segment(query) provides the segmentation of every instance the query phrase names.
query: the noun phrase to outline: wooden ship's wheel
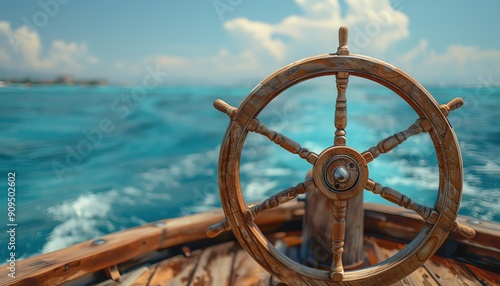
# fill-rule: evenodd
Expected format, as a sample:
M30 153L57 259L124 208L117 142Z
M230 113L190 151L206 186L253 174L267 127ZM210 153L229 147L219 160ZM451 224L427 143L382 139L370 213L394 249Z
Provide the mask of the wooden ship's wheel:
M255 87L237 109L218 99L214 104L217 109L227 114L231 120L221 146L218 171L220 195L226 219L208 229L207 233L211 238L230 228L240 243L260 265L278 279L291 285L388 285L402 279L414 271L433 255L445 240L451 231L457 231L470 238L475 235L474 230L459 224L456 220L462 193L463 173L460 149L454 132L447 119L448 113L464 104L460 97L440 106L432 96L422 86L409 76L391 65L369 57L349 53L347 45L347 27L341 27L339 31L339 47L336 53L315 56L291 64L275 72ZM425 225L406 247L388 259L370 267L345 271L342 262L346 229L346 212L349 213L349 202L359 197L363 190L372 192L397 205L414 211L425 220ZM324 270L306 266L292 260L276 249L266 238L254 223L254 219L263 212L295 198L299 195L319 190L325 200L332 200L331 217L331 249L333 256L330 269ZM336 101L334 121L336 130L333 145L317 154L282 134L270 129L257 119L260 112L276 97L285 90L303 81L324 76L335 76L338 93ZM378 83L392 90L410 105L419 117L408 129L390 136L364 152L360 152L348 147L345 129L347 124L347 104L346 90L350 75L361 77ZM247 132L255 132L265 136L278 145L310 163L312 167L312 175L302 183L273 195L260 204L247 206L243 198L240 183L239 163ZM407 196L389 187L383 186L369 178L369 164L381 154L389 152L410 137L420 133L429 133L437 155L439 170L439 189L434 207L419 204ZM306 209L306 215L315 209Z

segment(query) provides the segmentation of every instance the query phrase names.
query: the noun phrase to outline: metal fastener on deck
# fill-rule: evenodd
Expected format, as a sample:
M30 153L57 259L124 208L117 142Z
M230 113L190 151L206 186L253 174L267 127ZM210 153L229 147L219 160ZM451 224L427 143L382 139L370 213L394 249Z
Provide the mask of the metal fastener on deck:
M191 251L189 247L187 246L183 246L182 249L183 252L186 257L190 257L191 255Z
M160 221L158 222L153 223L153 226L158 227L164 226L165 224L166 223Z
M100 245L106 243L107 241L103 239L97 239L93 241L92 244L93 245Z

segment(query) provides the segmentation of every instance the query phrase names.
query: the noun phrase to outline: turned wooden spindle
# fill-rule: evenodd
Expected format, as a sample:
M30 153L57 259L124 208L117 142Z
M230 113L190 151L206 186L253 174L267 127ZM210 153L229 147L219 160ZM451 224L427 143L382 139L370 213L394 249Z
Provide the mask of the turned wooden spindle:
M334 123L336 128L334 142L334 146L346 146L346 133L345 129L347 125L347 105L346 90L348 85L349 77L349 72L339 72L336 76L336 81L338 94L336 99Z
M387 187L383 187L382 185L371 180L368 180L367 184L366 189L372 192L381 196L387 200L393 203L403 207L414 211L421 217L425 220L430 223L434 223L437 218L437 213L431 208L427 206L421 205L417 203L410 198L391 188ZM475 231L471 228L467 226L461 224L455 220L451 229L451 230L456 232L467 238L471 239L476 235Z
M399 145L405 141L410 137L430 130L431 126L427 119L417 119L416 122L409 127L405 130L397 133L382 140L375 146L370 148L366 151L362 153L363 156L367 162L371 162L381 154L386 153L392 150Z
M316 188L312 179L309 179L304 182L302 182L293 187L286 189L276 194L271 196L259 204L253 205L248 206L245 212L245 217L248 222L252 222L264 211L269 210L289 201L295 198L300 194L303 194ZM232 229L226 217L220 222L215 224L209 227L206 232L207 236L212 238L217 236L223 232Z
M345 221L347 201L338 200L334 202L332 211L333 219L331 232L332 238L332 250L333 258L331 268L331 279L334 281L343 281L344 270L342 260L342 255L344 251L344 243L346 226Z
M349 50L347 46L348 36L348 28L345 26L343 26L339 28L339 35L338 33L339 39L339 46L337 50L337 54L340 55L349 55Z
M334 146L345 146L346 142L346 133L345 129L347 125L347 105L346 90L348 85L349 79L349 72L339 72L336 74L337 96L335 108L335 113L334 124L336 128L334 142ZM349 55L349 50L347 46L348 35L348 31L347 27L343 26L339 28L339 46L337 50L337 55Z
M386 153L392 150L400 144L407 140L410 137L424 132L428 132L431 128L431 126L428 119L419 118L409 127L405 130L397 133L382 140L377 145L362 153L363 156L367 162L371 162L376 158L382 153ZM453 111L461 107L464 102L462 98L455 98L446 104L440 105L440 109L446 117Z
M463 106L464 102L464 101L462 98L458 97L453 99L449 102L440 106L440 109L445 116L447 117L450 113L450 112L455 110Z
M213 104L216 109L222 112L227 114L230 118L231 119L233 119L238 110L237 108L231 106L222 100L220 99L218 99L214 101L214 104Z
M420 216L424 219L428 219L432 213L432 209L430 207L418 204L410 198L403 194L389 187L383 187L382 185L371 180L368 180L367 184L366 189L374 193L379 195L385 199L393 203L403 207L414 211Z
M273 130L265 126L261 121L256 118L251 119L247 126L248 131L257 133L263 135L276 144L288 151L294 154L298 154L302 158L312 164L318 159L318 155L308 149L303 147L297 142L280 133ZM244 127L245 123L242 118L236 117L235 116L239 109L231 106L222 100L218 99L214 103L215 108L220 111L227 114L231 120L235 120L238 125Z

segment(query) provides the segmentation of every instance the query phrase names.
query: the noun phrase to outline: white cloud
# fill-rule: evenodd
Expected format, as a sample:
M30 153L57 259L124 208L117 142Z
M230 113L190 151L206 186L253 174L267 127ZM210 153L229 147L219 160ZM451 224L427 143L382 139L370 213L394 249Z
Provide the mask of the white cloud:
M149 66L159 70L171 73L184 70L189 70L189 61L184 58L167 55L159 54L154 55L148 56L136 62L127 62L122 60L118 60L113 63L112 66L115 75L119 74L117 75L122 79L128 79L136 77L142 77L146 73L145 68Z
M296 0L297 5L302 9L301 13L287 16L277 23L268 23L245 18L238 18L227 21L224 26L239 42L246 56L227 50L223 50L226 61L220 61L213 73L219 72L219 76L228 74L261 78L290 62L312 55L337 51L337 30L339 26L345 25L349 27L349 36L348 45L352 53L359 53L393 62L400 68L418 80L424 82L477 82L477 78L500 73L500 49L481 49L481 47L456 44L450 45L442 52L437 53L428 39L421 39L415 48L399 56L390 52L393 47L410 36L409 19L402 11L404 7L392 5L390 0L367 1L345 0L345 6L341 6L338 0L321 1L317 0ZM234 62L244 65L248 64L247 69L235 68ZM235 61L234 57L239 57L242 61ZM205 65L201 64L199 69L204 69Z
M53 41L49 47L42 47L42 42L39 34L24 26L13 29L8 21L0 21L0 59L3 69L8 71L31 72L71 73L77 76L81 73L91 74L91 67L100 67L99 71L113 76L112 80L137 80L144 75L146 66L160 66L160 69L169 73L169 81L174 82L178 80L217 82L232 82L243 79L259 80L287 64L305 57L336 51L338 27L345 25L349 27L349 36L348 45L352 53L366 54L392 63L420 81L425 82L477 82L477 77L487 77L500 72L500 50L494 49L482 50L478 47L458 44L448 46L443 52L436 52L431 43L422 38L413 49L403 54L392 53L397 49L397 44L410 36L409 19L401 5L389 0L346 0L341 4L341 0L295 0L301 11L287 16L276 22L266 22L244 17L235 18L224 22L224 29L229 33L237 47L233 48L220 46L211 56L178 56L170 54L160 54L148 55L138 60L120 59L109 65L109 70L99 66L100 60L90 52L85 42L78 43L59 40ZM13 38L15 45L10 44Z
M245 50L238 54L234 55L230 53L226 48L221 48L215 56L209 59L208 63L213 65L222 71L229 72L254 72L259 66L259 60L257 56L250 50Z
M475 74L483 74L500 71L500 50L482 50L479 46L449 45L444 54L438 54L433 51L431 51L425 63L431 65L447 67L448 72L461 77L466 77Z
M478 82L478 78L500 73L500 50L494 49L490 49L484 50L477 46L459 45L460 44L449 45L443 53L439 53L429 47L433 44L428 45L427 40L423 39L414 49L397 58L397 63L398 67L404 70L409 74L416 77L417 81L430 82L444 81L468 83Z
M426 39L422 39L416 47L400 56L399 57L399 61L407 64L412 63L415 59L416 57L424 53L427 49L428 43Z
M249 37L251 45L254 49L263 49L268 51L275 59L279 60L283 59L285 52L285 45L281 40L277 39L273 39L274 27L269 24L261 22L253 22L245 18L240 18L227 22L224 25L225 28L230 31L237 35L242 36L245 38Z
M179 68L186 67L188 63L186 59L180 57L176 57L165 55L155 55L145 59L143 63L153 65L158 65L162 68L164 69L173 68Z
M303 10L299 15L290 15L275 23L268 23L241 17L224 22L224 27L240 45L240 49L230 50L222 46L213 56L206 57L178 58L173 59L170 55L162 55L170 59L164 67L174 76L212 81L225 81L244 78L260 79L286 64L311 55L336 51L338 28L343 25L350 26L349 46L352 52L359 52L365 49L370 50L370 56L382 55L395 43L409 36L408 26L409 20L405 14L390 5L389 0L368 1L347 1L346 11L341 11L341 6L338 0L323 1L311 0L296 0L297 5ZM141 67L148 61L144 60L133 66ZM138 73L141 68L129 69L129 71ZM115 66L123 66L116 62ZM341 12L345 12L343 17Z
M30 73L37 72L47 72L55 74L68 73L74 74L85 70L90 66L95 65L99 63L99 59L95 56L91 54L85 42L77 43L73 42L67 43L62 40L54 40L46 51L43 48L40 36L37 32L31 30L26 26L21 26L14 30L8 21L0 21L0 60L2 60L4 69Z
M274 60L279 62L296 60L305 56L334 51L337 47L336 36L338 28L342 25L350 26L350 39L348 44L353 52L362 50L368 47L375 52L382 53L395 43L408 36L408 19L406 15L392 7L389 2L384 0L376 1L347 1L347 12L345 17L341 17L341 7L338 1L297 0L296 2L303 11L303 15L291 15L276 24L271 24L252 20L245 18L238 18L226 22L224 27L234 35L238 35L241 39L243 45L251 47L265 58L264 50Z
M167 72L174 78L203 79L211 82L215 82L228 79L233 79L237 77L246 77L258 75L261 76L259 72L260 63L259 59L253 51L249 50L245 50L236 54L232 54L227 48L220 48L214 56L206 57L178 57L161 54L147 57L135 63L129 63L122 61L116 61L113 65L113 69L124 73L124 78L142 76L146 66L155 66L159 65L160 70Z

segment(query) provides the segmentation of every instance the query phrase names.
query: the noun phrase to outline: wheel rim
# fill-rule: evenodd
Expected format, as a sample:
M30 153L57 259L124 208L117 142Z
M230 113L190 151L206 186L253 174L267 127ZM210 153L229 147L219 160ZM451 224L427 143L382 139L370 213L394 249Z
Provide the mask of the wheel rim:
M457 140L446 118L440 111L439 105L425 89L406 74L386 63L367 57L356 55L343 56L335 55L320 55L290 65L276 72L257 85L243 102L229 125L221 147L219 163L219 181L222 203L226 216L233 228L233 232L242 245L262 267L273 273L273 268L279 268L279 273L274 272L279 279L290 283L309 284L314 285L323 281L333 283L329 272L306 267L293 261L276 250L267 240L253 223L248 223L245 214L247 208L243 199L239 179L239 161L251 120L257 117L270 101L290 87L308 79L324 76L334 75L343 72L377 82L392 90L407 102L421 118L425 118L432 124L429 132L438 158L439 172L439 189L437 199L433 209L438 213L435 223L425 225L416 237L403 249L390 258L374 266L364 269L346 272L341 283L345 285L362 283L366 285L399 280L411 273L428 259L444 241L452 228L459 206L462 189L462 162Z

